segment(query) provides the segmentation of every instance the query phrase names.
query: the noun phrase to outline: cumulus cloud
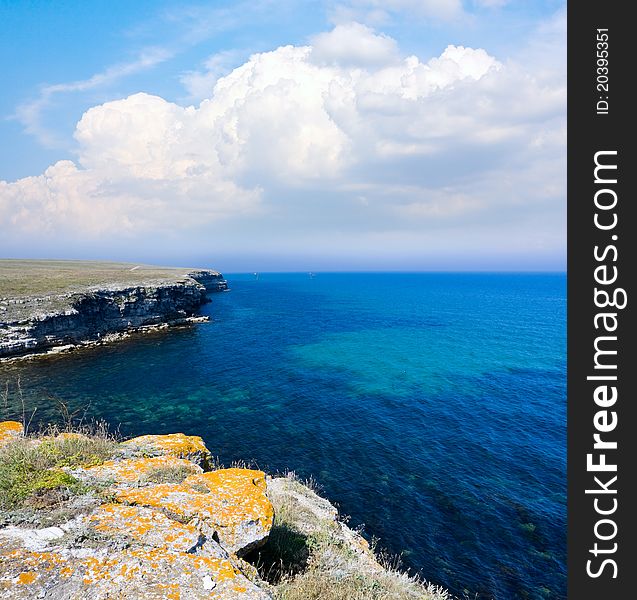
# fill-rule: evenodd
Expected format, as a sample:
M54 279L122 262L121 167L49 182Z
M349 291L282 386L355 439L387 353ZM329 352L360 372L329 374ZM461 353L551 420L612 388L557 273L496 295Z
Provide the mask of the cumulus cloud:
M204 61L203 68L198 70L191 70L187 71L181 75L180 81L186 89L188 93L188 100L193 101L200 101L210 96L217 80L222 76L226 75L232 70L232 66L238 64L240 53L235 50L226 50L217 53L209 57Z
M376 67L385 65L396 61L399 56L397 43L391 37L382 34L378 35L368 27L353 21L352 23L338 25L331 31L314 36L311 40L312 49L311 58L319 64L328 64L357 67Z
M418 245L445 244L445 235L457 236L458 227L473 227L472 244L487 243L494 230L511 227L510 241L527 249L540 242L553 249L562 247L564 185L562 173L565 136L565 84L562 71L539 69L541 77L520 63L498 61L485 50L449 45L439 56L426 60L401 54L396 41L355 22L314 37L309 46L285 46L251 56L244 64L217 80L212 91L198 106L185 107L153 95L141 93L93 107L84 114L76 126L77 161L60 161L40 175L0 184L0 219L10 244L29 236L48 235L51 240L92 240L113 236L176 235L187 241L204 226L214 233L215 244L237 244L238 239L289 251L311 239L322 240L323 249L347 237L349 247L371 248L377 239L390 239L407 251L418 251ZM547 214L555 219L546 225Z

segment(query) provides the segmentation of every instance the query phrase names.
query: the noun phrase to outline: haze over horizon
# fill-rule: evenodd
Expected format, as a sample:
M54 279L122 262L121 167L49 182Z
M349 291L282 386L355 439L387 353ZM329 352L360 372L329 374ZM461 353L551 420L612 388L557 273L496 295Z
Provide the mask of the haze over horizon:
M302 2L259 0L252 2L104 2L0 5L0 63L3 92L0 102L0 257L102 259L172 265L213 266L225 272L365 270L435 271L565 271L566 261L566 7L565 1L467 0L357 0Z

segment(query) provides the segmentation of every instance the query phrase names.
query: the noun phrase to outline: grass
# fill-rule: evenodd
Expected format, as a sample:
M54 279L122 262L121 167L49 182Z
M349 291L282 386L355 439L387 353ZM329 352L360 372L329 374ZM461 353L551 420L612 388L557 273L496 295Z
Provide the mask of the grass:
M51 426L37 438L21 438L9 443L0 449L0 511L15 511L27 508L37 509L54 508L74 496L90 493L89 488L64 471L62 467L73 467L97 465L112 457L118 446L114 436L110 435L103 425L90 427L86 426L79 428L79 432L69 434Z
M0 259L0 298L20 298L34 296L56 295L66 293L84 291L87 287L113 284L134 285L157 280L181 280L194 269L139 265L128 263L86 261L35 260Z
M344 536L340 523L332 518L329 513L322 514L309 508L316 502L316 494L305 485L293 480L288 484L293 493L270 493L275 510L275 520L267 543L245 559L256 565L261 577L272 584L276 600L453 600L445 590L400 571L399 561L377 556L375 561L372 553L358 553ZM299 502L298 497L308 497L309 503Z
M27 320L37 314L44 314L64 311L72 308L74 294L85 293L89 288L148 286L155 286L183 281L193 269L170 267L163 267L125 263L89 261L37 260L0 259L0 323L13 323Z
M147 482L159 484L170 483L182 483L185 478L193 474L192 470L182 466L160 466L148 470L141 480ZM201 486L208 492L210 491L207 487Z
M281 586L276 593L276 599L281 600L411 600L419 599L428 600L451 598L445 592L434 586L428 586L395 572L388 572L382 575L373 576L347 573L340 577L312 567L309 571Z

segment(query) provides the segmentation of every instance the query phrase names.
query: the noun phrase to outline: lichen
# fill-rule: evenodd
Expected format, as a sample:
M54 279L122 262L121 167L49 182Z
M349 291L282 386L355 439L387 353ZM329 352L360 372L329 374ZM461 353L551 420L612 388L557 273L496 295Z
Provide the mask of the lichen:
M139 543L162 549L188 552L197 546L201 535L193 525L183 524L171 519L162 513L145 508L118 504L106 504L99 507L89 518L89 525L97 531L113 537L127 536Z
M28 571L26 572L22 572L18 575L16 583L20 585L25 585L32 584L37 578L37 573L32 571Z
M128 483L146 480L151 481L157 476L157 472L162 469L172 469L183 474L182 480L189 474L201 473L201 468L189 461L171 456L141 458L106 461L100 465L86 469L88 475L96 479L111 480L118 483Z
M266 538L272 525L274 510L265 493L266 485L264 472L246 469L224 469L213 472L190 476L181 484L162 484L140 488L121 489L116 496L118 502L157 508L177 517L188 519L198 519L205 533L218 536L223 547L231 553L242 553L259 544ZM198 486L204 486L211 493L200 493Z
M21 423L14 421L4 421L0 423L0 446L4 445L10 442L23 435L23 427Z
M166 455L189 460L195 462L205 469L212 468L212 456L201 437L197 436L189 436L182 433L173 433L175 434L157 435L147 435L137 437L122 443L122 446L133 451L147 456Z

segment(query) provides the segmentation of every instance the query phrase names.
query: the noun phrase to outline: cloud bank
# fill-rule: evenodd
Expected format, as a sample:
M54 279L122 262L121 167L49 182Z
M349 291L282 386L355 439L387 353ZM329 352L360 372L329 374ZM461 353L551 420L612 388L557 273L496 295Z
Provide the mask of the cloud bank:
M81 247L106 248L114 240L146 239L148 251L169 241L177 248L192 247L193 252L228 253L239 245L254 253L360 256L378 254L381 244L389 255L421 257L455 253L547 253L559 257L564 249L565 149L565 79L562 63L542 65L499 61L484 50L451 45L429 61L402 54L395 39L352 21L311 38L308 46L285 46L256 55L217 81L199 106L182 106L143 92L90 108L77 123L75 137L78 147L76 161L58 161L42 174L12 182L0 181L1 252L17 254L32 243L46 253ZM428 11L445 3L430 2Z

